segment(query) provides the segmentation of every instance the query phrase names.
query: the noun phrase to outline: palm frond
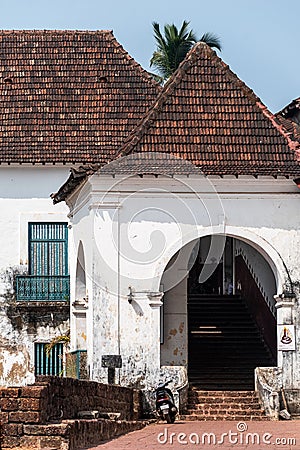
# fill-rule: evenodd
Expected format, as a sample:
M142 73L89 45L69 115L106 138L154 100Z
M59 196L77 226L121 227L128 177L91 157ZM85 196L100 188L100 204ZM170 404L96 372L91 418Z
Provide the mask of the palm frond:
M164 27L164 35L161 33L159 24L155 22L152 23L157 48L154 52L150 61L150 66L157 70L160 76L165 80L170 77L184 59L189 51L198 40L193 30L189 30L189 22L184 20L180 29L180 31L175 24L166 24ZM212 33L205 33L200 40L204 42L211 47L214 47L221 50L221 46L220 39Z
M200 41L205 43L209 46L215 48L217 48L220 52L222 48L220 38L214 34L209 32L205 32L207 33L204 33L200 40Z
M70 342L70 330L68 330L65 334L57 336L50 341L50 343L45 346L46 354L49 358L50 353L57 343L62 343L66 346L68 346Z

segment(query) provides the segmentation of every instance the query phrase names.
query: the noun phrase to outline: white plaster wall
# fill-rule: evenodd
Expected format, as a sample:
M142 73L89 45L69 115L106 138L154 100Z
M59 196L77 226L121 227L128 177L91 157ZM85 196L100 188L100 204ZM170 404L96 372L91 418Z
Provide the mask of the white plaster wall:
M188 344L187 346L188 332L187 305L187 278L184 278L181 282L172 289L165 293L163 301L163 313L164 321L163 325L164 333L164 341L161 347L161 366L187 366L188 358Z
M25 167L21 166L16 168L0 166L0 246L1 250L0 255L0 268L4 269L10 266L22 264L27 264L28 250L27 245L28 229L27 225L29 221L67 221L68 208L64 203L54 206L50 196L51 193L56 191L66 179L68 175L68 168L44 167Z
M28 221L68 221L67 217L68 209L64 203L54 206L49 194L56 191L66 179L69 171L68 167L44 166L0 166L0 300L0 312L1 316L0 335L0 385L23 385L34 381L33 369L34 342L49 342L53 337L65 333L69 326L69 322L63 323L58 327L53 327L49 314L49 325L40 327L35 335L30 334L26 328L18 329L14 328L7 314L7 309L13 299L13 284L14 274L27 269L28 259Z
M300 221L299 191L291 180L267 178L212 178L208 180L202 177L179 178L153 177L113 178L94 175L89 180L89 187L85 187L71 199L71 211L76 235L80 235L85 245L93 244L89 266L93 288L89 301L88 328L88 340L92 346L88 351L94 380L105 377L101 365L101 355L121 353L125 365L119 375L123 384L140 382L145 374L150 373L154 384L160 360L159 331L159 312L149 306L147 293L159 290L164 270L171 257L186 244L200 237L211 234L227 234L241 239L250 244L261 253L273 267L276 274L278 287L282 290L287 278L283 260L295 281L299 279L299 273L297 249L300 243L299 225ZM175 270L164 288L167 292L179 285L183 280ZM130 288L133 293L133 300L130 305L127 300Z

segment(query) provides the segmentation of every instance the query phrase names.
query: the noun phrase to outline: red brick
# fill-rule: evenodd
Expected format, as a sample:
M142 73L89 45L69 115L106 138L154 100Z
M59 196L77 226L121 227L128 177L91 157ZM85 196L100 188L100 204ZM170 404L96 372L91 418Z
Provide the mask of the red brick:
M21 398L20 401L20 406L19 406L21 411L39 411L41 408L41 399L39 398Z
M32 411L24 412L16 411L18 412L10 412L9 415L9 422L29 423L40 423L41 421L41 417L40 413Z
M6 448L10 448L15 449L20 445L20 437L14 436L3 436L1 444L2 444L1 447L2 449Z
M0 424L7 423L8 421L8 412L0 412Z
M11 424L3 424L2 428L2 432L4 435L11 436L19 436L23 434L23 425L15 423Z
M8 388L0 387L0 397L7 397L11 398L12 397L14 398L19 396L20 392L20 388L16 388L10 387Z
M36 449L34 450L41 449L40 442L40 436L25 436L25 435L20 438L20 443L19 441L20 446L20 450L31 450Z
M47 394L47 387L43 386L26 386L21 388L21 397L27 397L36 398L45 397Z
M3 397L5 398L0 398L0 407L2 411L14 411L18 410L19 406L19 399L17 398L9 398Z
M62 424L58 424L36 425L24 425L24 434L29 435L34 435L55 436L68 436L70 432L70 425L67 423L60 423Z

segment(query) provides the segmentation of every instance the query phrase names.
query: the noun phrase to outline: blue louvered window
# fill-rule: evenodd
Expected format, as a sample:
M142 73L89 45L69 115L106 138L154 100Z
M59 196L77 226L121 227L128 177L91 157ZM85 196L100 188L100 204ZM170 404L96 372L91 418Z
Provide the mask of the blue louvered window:
M35 343L35 375L40 375L63 376L63 344L61 343L55 344L48 354L46 350L47 344L43 343Z
M68 300L69 296L68 254L68 232L67 223L28 223L28 230L29 276L18 276L16 280L17 301L61 301Z
M29 223L29 275L51 276L68 275L67 235L68 228L66 223Z

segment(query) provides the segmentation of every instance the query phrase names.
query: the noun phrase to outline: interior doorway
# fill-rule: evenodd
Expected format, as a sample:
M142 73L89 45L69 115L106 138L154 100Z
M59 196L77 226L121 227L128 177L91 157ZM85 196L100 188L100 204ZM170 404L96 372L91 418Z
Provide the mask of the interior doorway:
M223 389L250 390L254 389L254 371L255 367L276 365L276 315L273 296L276 292L276 284L274 275L268 263L252 246L232 237L221 237L213 244L211 235L199 240L192 253L193 265L190 270L187 284L188 344L188 372L190 381L199 385L203 389ZM222 245L222 252L219 247L219 258L216 257L217 252L211 251L212 246Z
M196 255L192 255L193 265L190 269L188 287L189 294L212 295L228 295L235 294L236 289L235 276L235 239L231 237L224 238L223 235L219 241L219 245L223 247L223 251L218 260L215 255L210 255L210 259L208 260L213 237L207 236L199 240L199 241L195 247ZM205 279L201 279L201 275L205 269L206 272Z

